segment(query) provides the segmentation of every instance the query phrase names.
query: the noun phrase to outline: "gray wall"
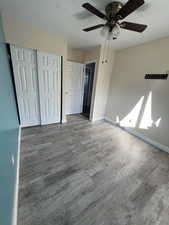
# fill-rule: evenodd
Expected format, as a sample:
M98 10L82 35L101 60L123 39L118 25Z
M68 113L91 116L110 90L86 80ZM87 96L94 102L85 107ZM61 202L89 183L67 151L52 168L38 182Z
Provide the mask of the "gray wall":
M0 225L10 225L12 220L13 203L14 195L15 183L16 173L16 169L18 138L18 125L19 127L18 121L13 89L10 70L7 53L6 47L4 43L4 39L2 27L1 18L0 19Z
M130 127L135 124L131 129L149 138L150 139L160 143L169 147L169 79L164 81L160 80L145 80L143 76L147 73L165 73L169 68L169 38L165 38L159 40L153 41L131 48L121 50L116 53L114 68L112 76L111 84L106 112L106 116L114 122L118 122L118 117L121 122L121 126ZM141 107L137 106L133 112L132 110L142 97L144 97ZM146 105L150 91L152 94L152 99L151 104ZM160 117L161 119L160 125L156 127L157 122ZM147 112L143 118L145 108L147 108ZM153 123L151 126L150 115L152 119ZM141 126L143 119L144 117L144 122Z

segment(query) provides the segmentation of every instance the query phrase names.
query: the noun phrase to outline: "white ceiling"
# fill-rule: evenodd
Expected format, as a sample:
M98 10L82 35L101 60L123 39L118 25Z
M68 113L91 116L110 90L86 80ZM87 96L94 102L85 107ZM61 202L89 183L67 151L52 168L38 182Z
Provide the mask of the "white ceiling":
M0 0L0 11L4 13L26 21L34 25L45 29L51 32L58 32L63 33L68 40L69 46L77 48L89 48L97 45L103 43L104 39L100 36L100 32L99 30L86 33L82 31L83 28L97 24L103 21L97 17L92 15L84 10L81 6L84 2L89 2L98 8L103 10L105 5L112 0ZM123 30L122 31L118 40L112 41L113 47L117 49L120 48L124 48L142 43L163 37L169 36L169 0L144 0L146 1L145 5L136 11L125 19L127 21L140 23L147 24L148 28L145 32L141 34L134 32ZM125 4L126 0L120 0Z

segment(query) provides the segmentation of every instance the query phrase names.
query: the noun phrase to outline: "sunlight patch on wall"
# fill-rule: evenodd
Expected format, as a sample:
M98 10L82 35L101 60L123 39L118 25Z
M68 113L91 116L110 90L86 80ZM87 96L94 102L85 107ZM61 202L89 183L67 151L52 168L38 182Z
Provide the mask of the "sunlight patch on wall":
M140 112L141 109L143 104L144 96L142 96L136 105L129 114L120 121L120 126L129 127L134 127L132 128L136 127L136 126Z
M152 116L152 92L150 91L148 95L148 96L147 100L145 104L144 103L146 99L143 95L134 107L129 113L127 116L125 116L121 121L120 118L117 114L116 119L116 123L123 127L137 128L135 127L137 127L141 129L148 129L152 127L156 128L160 125L162 118L160 117L156 120L158 121L153 121ZM143 111L143 116L142 114Z
M149 92L149 94L145 107L144 111L143 116L140 123L139 128L144 129L149 129L147 128L152 127L153 122L152 117L152 92Z
M116 116L116 123L120 123L120 119L119 116Z
M160 118L155 122L155 126L158 127L159 127L161 120L161 118Z

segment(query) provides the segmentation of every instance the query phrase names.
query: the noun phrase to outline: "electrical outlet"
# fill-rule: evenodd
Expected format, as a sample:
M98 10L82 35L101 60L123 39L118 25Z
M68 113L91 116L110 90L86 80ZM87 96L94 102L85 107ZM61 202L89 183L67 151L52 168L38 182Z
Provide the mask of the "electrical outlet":
M14 167L15 162L14 157L12 154L11 157L12 164Z

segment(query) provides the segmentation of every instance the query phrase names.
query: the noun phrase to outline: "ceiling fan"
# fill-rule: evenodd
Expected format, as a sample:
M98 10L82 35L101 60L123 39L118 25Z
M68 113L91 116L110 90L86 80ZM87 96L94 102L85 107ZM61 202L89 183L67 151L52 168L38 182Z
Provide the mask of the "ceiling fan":
M130 0L125 4L124 4L119 1L114 1L108 4L105 8L105 14L100 11L93 6L89 3L85 3L81 6L86 9L93 14L104 20L105 20L106 24L101 24L83 29L83 31L88 32L97 29L102 28L101 34L110 40L111 39L116 39L120 33L120 28L124 29L137 32L143 32L147 27L147 25L134 23L124 21L122 22L118 22L125 18L137 9L144 4L144 0Z

